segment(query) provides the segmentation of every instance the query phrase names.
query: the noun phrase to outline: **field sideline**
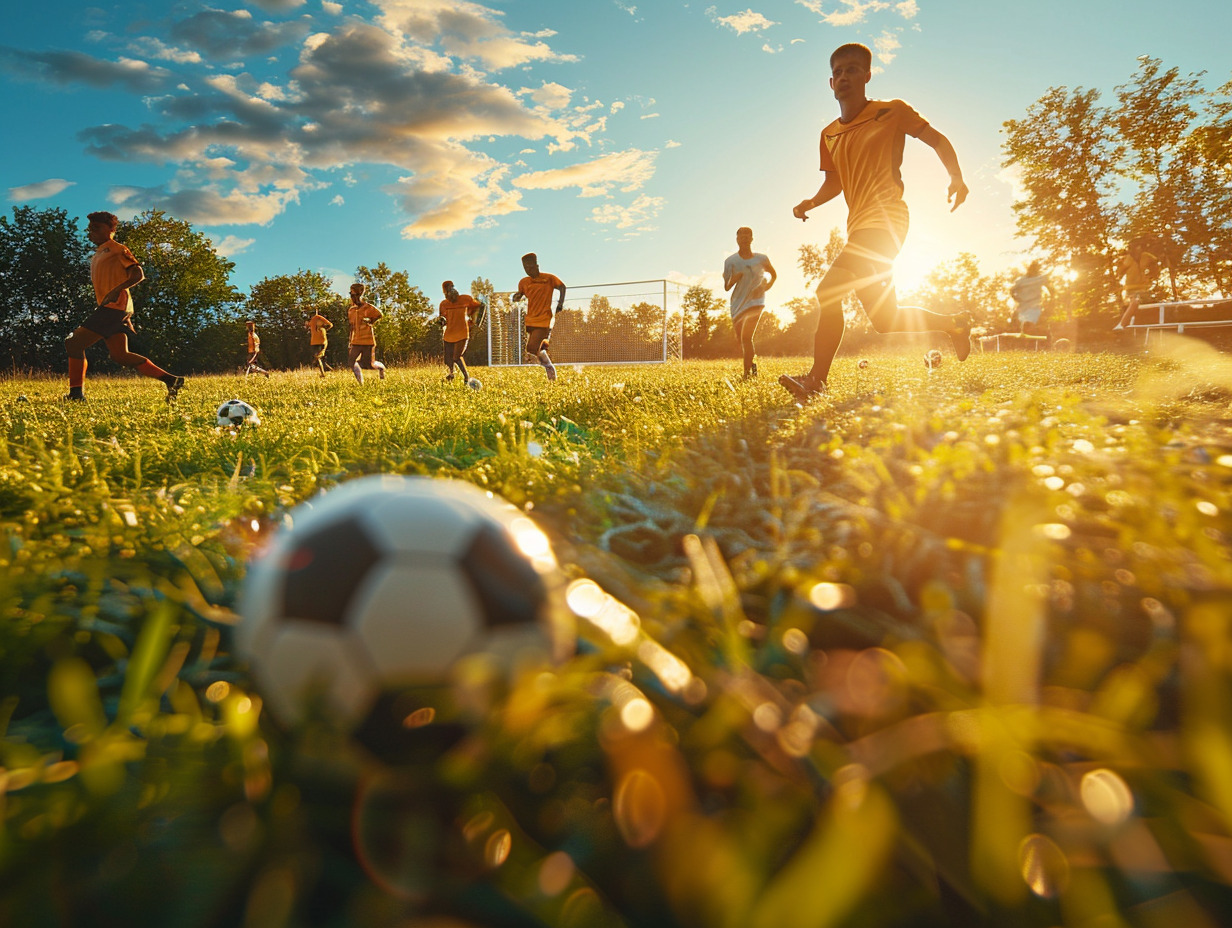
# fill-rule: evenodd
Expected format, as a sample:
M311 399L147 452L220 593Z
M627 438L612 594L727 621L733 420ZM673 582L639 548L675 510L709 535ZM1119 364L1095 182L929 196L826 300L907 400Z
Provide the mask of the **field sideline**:
M193 377L173 408L151 380L90 378L85 406L61 403L62 379L0 380L0 773L2 808L0 924L414 925L429 912L476 924L656 926L1078 924L1076 913L1137 924L1135 913L1211 926L1232 907L1232 519L1232 361L1199 343L1176 338L1149 355L980 353L927 371L921 349L838 360L827 397L800 409L775 382L800 361L761 358L761 379L740 383L738 361L562 369L554 385L537 369L472 369L483 390L442 383L443 367L400 369L358 386L348 372ZM572 577L590 576L640 614L644 637L684 661L699 684L684 698L662 685L641 652L591 636L588 648L549 679L518 680L456 750L383 768L321 728L290 734L257 719L258 694L228 648L243 566L294 505L347 478L377 471L461 478L507 498L536 516ZM452 836L481 820L512 843L498 863ZM232 396L256 406L262 426L220 430L213 410ZM632 691L655 707L654 725L630 731L619 720Z

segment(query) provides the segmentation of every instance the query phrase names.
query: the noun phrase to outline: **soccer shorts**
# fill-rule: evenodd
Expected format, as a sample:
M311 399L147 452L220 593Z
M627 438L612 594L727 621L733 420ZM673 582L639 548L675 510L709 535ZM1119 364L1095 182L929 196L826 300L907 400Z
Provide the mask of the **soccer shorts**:
M375 345L355 345L353 344L349 346L348 357L348 363L353 366L357 361L362 368L373 369L374 355Z
M122 332L131 332L131 313L107 307L98 307L80 326L106 339Z
M540 351L548 347L550 338L551 331L551 327L535 327L529 326L525 328L527 332L526 352L533 356L537 356Z

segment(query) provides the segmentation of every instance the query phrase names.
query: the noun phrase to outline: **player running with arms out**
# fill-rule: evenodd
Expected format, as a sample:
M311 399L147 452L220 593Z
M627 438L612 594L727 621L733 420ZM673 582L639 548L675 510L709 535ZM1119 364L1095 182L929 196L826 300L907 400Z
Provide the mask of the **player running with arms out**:
M444 351L445 361L448 371L445 381L455 380L454 365L461 371L464 385L471 379L463 357L469 341L470 329L482 305L469 294L459 294L452 281L447 280L442 283L442 290L445 298L439 305L438 324L443 327Z
M793 215L804 221L809 211L842 194L848 206L847 243L824 276L816 291L820 309L812 369L802 376L782 376L779 382L801 402L824 390L830 367L844 333L843 296L854 290L875 330L880 333L938 331L950 336L960 362L969 355L971 321L968 314L944 315L913 307L899 307L892 280L893 261L901 249L909 225L900 170L906 135L911 135L933 148L950 176L946 202L953 201L952 211L963 203L969 193L951 142L902 100L868 100L865 88L871 78L871 52L865 45L849 44L837 48L830 58L831 74L829 84L839 105L841 115L821 132L819 165L825 176L818 193L794 206Z
M246 320L247 334L247 346L248 356L245 369L245 377L254 372L263 373L268 380L270 372L258 364L261 354L260 337L255 328L255 320Z
M526 299L525 327L527 332L526 354L537 360L544 367L548 380L556 380L556 369L547 351L554 318L551 302L554 291L559 290L560 295L554 312L559 313L563 308L567 285L554 275L540 271L536 253L528 253L522 257L523 268L527 276L522 278L512 299L516 301Z
M310 347L313 353L313 359L319 370L321 378L325 378L327 370L332 372L333 368L324 360L328 344L327 332L334 324L317 310L316 310L306 318L305 326L310 332Z
M84 383L87 366L85 350L99 340L104 341L113 360L126 367L134 368L144 376L160 380L167 386L167 402L174 402L186 379L170 374L142 356L128 350L128 333L134 332L131 320L133 307L129 290L145 279L142 267L127 247L113 238L119 219L110 212L99 211L88 214L87 238L97 247L90 264L91 281L95 291L96 309L66 340L69 370L69 391L66 400L84 401Z
M1154 280L1160 269L1160 260L1147 249L1141 240L1130 241L1127 251L1119 258L1117 269L1117 278L1123 281L1123 300L1125 307L1124 313L1113 329L1118 331L1131 324L1143 297L1149 295Z
M752 251L753 232L749 227L740 227L736 233L738 251L725 260L723 273L724 291L731 291L730 308L734 332L742 351L745 380L756 376L754 334L765 307L765 292L772 287L777 278L777 273L766 255Z
M374 306L364 299L366 285L356 282L351 285L350 294L351 304L348 308L348 319L350 327L348 359L355 377L360 384L364 383L362 369L377 370L380 379L384 380L386 368L382 363L374 359L376 342L373 324L382 317L382 313Z

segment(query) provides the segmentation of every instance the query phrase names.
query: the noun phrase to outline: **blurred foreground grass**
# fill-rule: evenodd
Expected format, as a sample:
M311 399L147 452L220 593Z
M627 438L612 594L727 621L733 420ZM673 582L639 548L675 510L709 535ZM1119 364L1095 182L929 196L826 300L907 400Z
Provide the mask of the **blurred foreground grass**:
M148 381L92 381L85 409L53 401L63 387L54 381L0 382L0 785L0 925L525 926L1221 925L1232 910L1232 564L1229 557L1232 363L1181 339L1146 359L1107 355L988 355L926 371L921 350L840 363L828 398L801 411L773 383L786 365L766 360L761 382L739 384L731 365L570 369L552 386L536 371L485 370L480 394L441 383L439 370L394 371L385 383L284 373L269 381L200 377L172 410ZM554 674L515 681L460 745L383 765L321 726L286 734L262 718L259 695L229 653L231 612L247 560L293 505L348 477L379 471L462 477L534 511L572 576L592 578L638 614L584 629L591 646ZM214 428L213 408L234 395L258 406L264 425L235 433Z

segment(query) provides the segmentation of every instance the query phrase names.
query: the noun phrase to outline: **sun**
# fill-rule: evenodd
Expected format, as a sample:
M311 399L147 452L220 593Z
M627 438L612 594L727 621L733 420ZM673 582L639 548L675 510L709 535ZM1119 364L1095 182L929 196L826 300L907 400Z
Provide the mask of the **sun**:
M900 294L919 288L928 276L943 260L941 256L932 252L925 243L916 244L910 240L894 261L893 277L896 289Z

